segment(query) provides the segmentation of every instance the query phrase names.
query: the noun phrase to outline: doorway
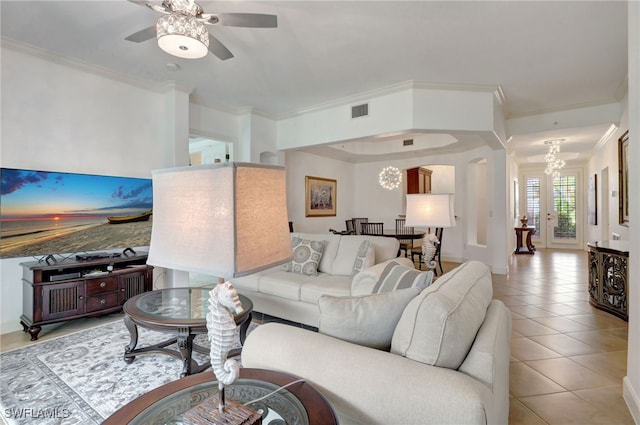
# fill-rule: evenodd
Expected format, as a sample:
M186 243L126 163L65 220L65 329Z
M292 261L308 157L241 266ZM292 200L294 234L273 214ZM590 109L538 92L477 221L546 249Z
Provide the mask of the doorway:
M522 198L524 202L524 210L529 220L529 225L535 227L534 245L539 248L551 248L582 249L582 226L583 216L581 178L581 172L577 170L563 170L558 177L547 176L544 172L534 172L524 175L522 179L524 183Z

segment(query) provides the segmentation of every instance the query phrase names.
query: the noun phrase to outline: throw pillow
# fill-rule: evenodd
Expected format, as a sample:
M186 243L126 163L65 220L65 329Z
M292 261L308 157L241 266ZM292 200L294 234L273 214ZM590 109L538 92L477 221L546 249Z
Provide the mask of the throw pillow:
M317 275L317 270L324 248L324 241L316 241L292 238L293 260L285 265L285 270L296 273L312 276Z
M291 244L292 252L299 243L300 239L300 238L296 236L292 236L291 239ZM285 271L290 272L292 271L292 261L287 263L286 263L282 266Z
M396 325L408 303L421 292L416 288L409 288L393 292L356 297L339 297L323 295L318 299L320 313L319 324L319 332L331 336L360 345L378 349L389 350Z
M389 292L400 289L415 287L422 290L431 284L433 275L431 272L422 272L413 268L401 265L394 261L388 263L382 272L371 293L378 293Z
M369 267L373 265L375 261L375 250L372 244L368 240L364 240L361 244L359 248L354 262L352 275L354 275L364 269Z
M416 297L410 301L397 325L392 339L391 352L427 364L454 369L458 369L466 357L484 320L487 308L492 299L492 285L490 269L485 265L476 261L469 261L442 276L432 285L424 290Z

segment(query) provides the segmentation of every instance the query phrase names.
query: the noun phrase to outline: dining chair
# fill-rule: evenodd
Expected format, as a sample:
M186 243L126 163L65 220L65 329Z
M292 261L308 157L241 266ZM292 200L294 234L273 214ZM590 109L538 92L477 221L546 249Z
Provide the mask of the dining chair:
M438 276L438 266L440 269L440 273L443 274L443 270L441 260L441 249L443 242L443 228L439 227L440 228L435 228L435 234L439 242L436 246L436 250L433 259L436 263L436 266L433 270L435 276ZM417 255L418 259L419 268L422 269L422 245L412 248L412 260L415 264L415 258ZM427 234L431 233L431 229L427 229Z
M406 220L405 218L397 218L396 221L396 235L409 234L414 234L414 227L409 227L405 226ZM413 247L413 239L410 238L406 239L402 239L401 237L397 237L400 244L400 252L404 251L404 256L409 257Z
M352 234L355 234L354 221L354 219L349 219L351 220L345 220L346 227L346 231Z
M362 230L362 223L364 223L368 222L368 218L352 218L353 222L354 230L356 235L360 235L363 233Z
M366 223L362 223L362 234L371 235L382 235L383 231L384 223L380 222L364 222Z

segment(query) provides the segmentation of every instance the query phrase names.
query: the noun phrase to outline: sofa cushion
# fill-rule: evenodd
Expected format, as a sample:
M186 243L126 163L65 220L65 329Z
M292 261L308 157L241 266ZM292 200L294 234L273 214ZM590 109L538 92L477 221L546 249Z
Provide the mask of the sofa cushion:
M318 272L332 273L333 263L336 256L341 239L341 235L338 235L329 233L325 234L305 233L292 233L290 238L297 238L315 241L324 241L324 250L318 268Z
M369 242L366 238L347 235L348 236L342 236L340 242L331 273L334 275L349 276L353 275L353 268L361 247L364 242Z
M261 276L258 282L258 292L277 296L286 299L298 301L300 300L300 287L308 282L312 282L322 276L322 273L315 276L308 276L290 272L280 269Z
M292 243L293 257L292 262L285 264L284 270L309 276L313 276L317 275L318 269L318 265L321 259L324 249L325 241L316 241L305 239L293 238Z
M461 365L466 356L485 317L487 308L492 298L491 275L488 266L476 261L469 261L442 276L433 284L424 290L408 304L397 325L392 339L391 352L431 365L456 369Z
M319 332L331 336L357 344L367 346L372 348L388 350L391 344L392 337L397 323L408 303L421 291L416 288L409 288L388 293L354 297L338 297L323 295L319 297L318 302L320 311Z
M356 258L353 265L351 274L354 275L363 270L374 265L375 257L375 251L373 246L367 239L361 243L357 253Z
M325 294L335 296L350 296L351 277L345 276L337 276L320 273L317 277L311 281L304 282L300 287L300 300L317 306L319 297Z
M401 265L393 260L386 265L372 290L372 293L378 293L389 292L400 289L405 289L411 287L415 287L421 290L425 288L431 284L433 274L429 272L423 272L419 271L414 268Z

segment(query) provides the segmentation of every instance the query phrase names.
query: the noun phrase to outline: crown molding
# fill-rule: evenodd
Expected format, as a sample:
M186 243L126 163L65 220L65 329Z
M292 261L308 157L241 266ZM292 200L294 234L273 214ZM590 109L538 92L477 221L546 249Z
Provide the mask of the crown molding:
M602 148L609 140L613 134L615 134L619 127L618 126L619 123L611 123L610 127L607 130L596 144L591 151L592 156L594 154Z
M192 95L190 99L190 103L204 107L218 110L218 111L235 115L242 115L248 113L254 112L253 108L249 107L235 107L207 99L205 99L198 95L196 90Z
M134 77L129 74L118 72L107 68L101 67L73 58L62 56L59 54L25 43L19 42L10 38L4 37L0 37L0 44L3 50L6 49L36 57L59 65L84 71L104 78L131 85L159 93L166 92L168 82L162 82L160 83L139 78ZM181 90L191 90L184 86Z
M529 117L553 113L569 111L586 108L595 107L616 103L620 103L620 100L613 98L607 101L599 101L581 103L577 104L567 105L554 108L541 109L535 110L531 110L521 113L515 114L511 114L505 118L508 119L512 119Z
M493 85L469 84L441 83L434 83L412 80L408 80L399 83L363 92L314 105L294 111L277 115L274 119L280 120L342 106L355 104L367 101L374 98L392 94L408 90L434 90L453 91L484 92L493 93L502 104L504 100L504 96L500 87Z

